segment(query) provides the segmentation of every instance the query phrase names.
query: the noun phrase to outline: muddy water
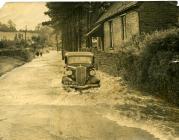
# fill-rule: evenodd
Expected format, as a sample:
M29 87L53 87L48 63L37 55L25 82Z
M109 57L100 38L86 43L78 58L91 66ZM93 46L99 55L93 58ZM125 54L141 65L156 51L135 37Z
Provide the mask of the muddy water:
M124 83L121 78L117 77L112 77L104 73L100 72L98 74L102 81L102 85L100 89L92 90L90 95L95 102L100 105L107 109L101 112L104 117L117 122L119 125L131 127L140 128L152 134L156 137L162 140L179 140L179 108L173 106L158 98L147 93L143 93L135 90L133 90Z
M149 94L134 90L127 86L120 77L113 77L107 74L102 72L98 72L97 75L101 80L101 87L97 89L91 89L83 91L82 93L77 91L71 90L67 92L67 91L62 88L59 89L63 94L60 95L59 100L60 100L59 104L84 105L96 105L100 108L97 113L101 114L104 118L108 118L110 120L114 121L120 125L130 127L139 128L149 133L162 140L179 140L179 108L175 107L156 97ZM61 75L58 76L61 77Z
M43 55L43 57L37 58L31 62L24 65L0 77L0 139L8 140L12 140L12 135L14 140L27 139L32 140L46 139L50 140L57 139L84 139L86 135L90 139L93 139L106 136L106 139L115 138L115 136L123 135L127 137L131 140L133 136L137 136L134 140L158 139L165 140L178 140L179 116L179 109L171 106L163 101L145 93L143 93L131 89L118 77L112 77L99 71L97 74L101 80L101 87L97 89L91 89L81 92L73 90L67 91L63 89L60 81L63 74L63 63L60 59L61 57L57 52L52 52L49 54ZM115 131L108 131L108 127ZM95 136L91 138L90 135Z
M63 99L62 101L61 98L59 104L68 105L66 104L77 105L75 104L82 105L96 105L98 109L97 113L98 113L105 118L110 119L108 120L114 121L121 126L136 128L142 129L149 133L153 135L157 138L161 140L179 140L179 108L172 106L164 101L146 93L142 93L138 91L130 89L126 84L122 82L120 78L115 78L101 72L98 73L102 82L100 89L92 89L86 90L82 92L71 90L67 92L62 89L61 88Z

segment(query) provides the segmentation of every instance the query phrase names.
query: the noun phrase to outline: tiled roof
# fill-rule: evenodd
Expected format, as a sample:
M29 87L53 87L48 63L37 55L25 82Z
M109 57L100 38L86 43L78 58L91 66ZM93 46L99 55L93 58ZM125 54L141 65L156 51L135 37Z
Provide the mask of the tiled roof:
M135 6L140 3L143 3L140 1L125 1L123 2L114 2L112 6L110 6L108 10L105 12L104 13L98 20L96 23L97 24L98 24L115 15L116 14L120 13L126 10ZM177 3L176 1L167 1L169 5L170 4L175 5L176 7Z
M100 26L101 24L102 23L113 16L120 13L124 12L124 11L136 6L144 2L139 1L141 2L137 1L127 1L123 2L114 2L113 5L111 5L107 11L103 13L94 25L94 29L93 27L91 31L87 33L87 36L93 32L94 32L96 28ZM175 1L172 1L168 2L168 3L176 6L177 2Z
M134 6L138 3L140 3L136 1L132 1L130 2L117 2L113 3L113 5L100 17L96 23L98 24L99 23L104 21L112 16L121 12L128 9L129 8L133 7Z

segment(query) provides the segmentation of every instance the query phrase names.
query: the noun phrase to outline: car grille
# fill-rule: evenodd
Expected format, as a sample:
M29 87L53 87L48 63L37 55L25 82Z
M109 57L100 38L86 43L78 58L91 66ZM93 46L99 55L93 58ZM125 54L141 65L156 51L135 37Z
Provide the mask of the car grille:
M80 67L77 67L76 72L76 82L80 85L84 85L86 82L86 67L82 66L78 66Z

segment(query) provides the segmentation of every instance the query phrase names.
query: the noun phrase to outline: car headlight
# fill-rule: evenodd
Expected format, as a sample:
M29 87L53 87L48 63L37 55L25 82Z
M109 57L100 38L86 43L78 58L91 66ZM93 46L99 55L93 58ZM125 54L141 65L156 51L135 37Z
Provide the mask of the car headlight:
M65 74L69 76L72 75L72 71L71 70L67 70L66 72L65 70Z
M96 74L95 70L91 70L90 73L91 76L94 76Z

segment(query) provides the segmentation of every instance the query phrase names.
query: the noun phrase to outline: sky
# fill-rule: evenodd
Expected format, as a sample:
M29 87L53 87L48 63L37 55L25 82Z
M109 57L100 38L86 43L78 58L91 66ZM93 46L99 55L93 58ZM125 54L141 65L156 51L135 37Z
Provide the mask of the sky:
M27 28L31 30L34 30L37 25L38 24L44 21L46 21L50 20L48 16L43 14L45 13L44 12L48 10L46 6L45 7L45 3L40 2L38 3L7 3L1 8L0 9L0 22L5 23L7 23L8 20L11 20L16 24L16 28L19 29L25 29L26 24L27 26Z

